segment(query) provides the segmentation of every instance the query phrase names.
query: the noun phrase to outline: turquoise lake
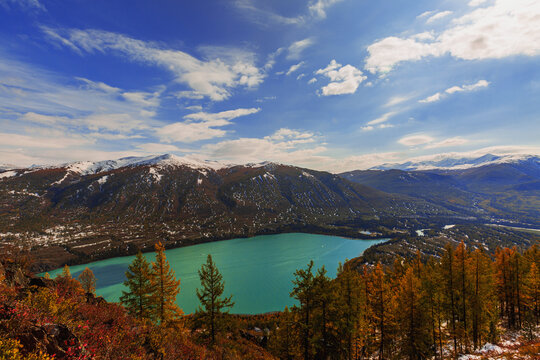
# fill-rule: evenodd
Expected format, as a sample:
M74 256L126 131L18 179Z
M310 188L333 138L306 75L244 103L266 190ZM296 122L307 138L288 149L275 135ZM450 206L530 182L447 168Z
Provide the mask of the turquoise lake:
M181 290L176 302L186 314L194 312L199 305L196 290L200 285L198 270L206 260L207 254L211 254L225 281L225 295L233 295L234 306L230 313L254 314L281 310L295 303L289 296L292 286L293 275L296 269L303 268L312 260L317 268L324 265L328 271L328 276L335 277L339 262L359 256L366 248L386 240L364 240L322 235L299 233L286 233L288 234L267 235L214 242L167 250L166 256L177 277L181 280ZM85 267L90 267L97 279L97 293L109 301L118 301L124 287L125 273L134 256L128 256L109 259L70 267L73 276L77 277ZM154 253L145 253L146 258L151 262L154 258ZM49 272L52 277L60 273L62 268Z

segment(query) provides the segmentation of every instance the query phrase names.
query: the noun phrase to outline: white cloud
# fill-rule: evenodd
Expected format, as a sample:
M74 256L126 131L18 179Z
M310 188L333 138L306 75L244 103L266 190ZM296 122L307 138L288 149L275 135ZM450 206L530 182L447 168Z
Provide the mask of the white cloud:
M85 78L79 77L75 77L76 79L81 81L87 84L88 89L93 89L103 91L103 92L112 94L117 93L121 90L119 88L111 86L102 82L95 82Z
M433 142L434 140L435 139L430 136L422 134L418 134L414 135L410 135L403 137L397 141L399 143L406 146L414 146L421 145Z
M304 65L304 61L301 62L297 64L292 65L286 73L287 76L296 71L302 66Z
M436 11L426 11L417 16L417 18L424 18L429 16L435 12Z
M51 40L71 48L75 47L82 53L110 52L121 56L125 56L132 61L161 67L174 75L176 81L188 85L196 94L205 96L216 101L224 100L231 96L231 90L238 87L256 87L262 82L265 75L254 65L254 55L237 49L215 48L204 48L200 50L215 57L206 60L201 60L183 51L166 48L156 43L142 41L120 34L98 30L54 29L41 27Z
M374 125L382 123L387 121L390 117L394 116L397 112L391 111L393 112L388 112L377 118L368 122L367 125Z
M450 11L441 11L443 12L439 12L429 17L426 21L427 24L429 24L437 20L441 19L450 15L454 12Z
M391 107L397 105L406 101L410 99L412 97L408 96L395 96L391 98L390 98L386 104L383 106L387 107Z
M167 125L155 131L162 141L167 142L181 142L188 143L222 137L226 135L227 131L220 129L216 129L207 123L203 122L192 123L186 122L179 122Z
M421 103L428 103L435 102L440 100L442 95L440 92L438 92L432 95L426 98L418 101Z
M308 82L308 84L312 84L318 81L317 80L314 76L314 78L311 78Z
M360 70L351 65L347 65L343 66L334 60L333 59L326 68L317 70L315 74L323 75L329 78L331 82L325 86L321 88L321 94L324 96L350 94L355 93L360 83L367 78Z
M156 133L161 140L168 143L173 142L179 142L188 143L222 137L228 134L226 130L220 128L232 124L230 120L259 112L261 108L251 108L249 109L238 109L225 111L217 113L212 113L200 112L187 115L183 118L187 121L173 123L156 129Z
M193 106L189 106L185 107L185 109L193 111L202 111L203 107L200 105L191 105Z
M289 25L300 25L305 23L306 19L304 16L288 17L280 15L271 10L266 9L264 5L267 5L264 3L257 3L253 0L235 0L233 3L237 9L241 10L247 14L247 19L253 22L262 26L268 26L268 22Z
M361 127L361 130L364 131L370 131L374 130L374 127L372 126L368 126L370 125Z
M0 6L2 6L7 9L10 9L10 4L12 5L16 5L20 7L25 10L35 10L46 11L46 9L43 5L39 0L0 0Z
M146 143L142 144L138 144L136 147L142 151L149 153L156 154L168 153L173 152L182 152L186 149L182 149L176 146L171 144L151 143Z
M459 146L468 143L468 140L465 139L461 137L454 137L452 138L444 139L444 140L426 145L424 149L429 149L446 147L450 147Z
M402 38L394 36L385 38L370 45L367 49L369 54L366 59L365 68L373 73L384 73L393 69L398 63L406 61L416 61L429 56L438 57L447 54L459 59L469 60L498 59L516 55L533 56L540 54L540 2L533 0L497 0L493 5L474 9L467 14L453 20L446 29L439 33L433 41L419 41L415 35L408 38Z
M138 91L140 92L126 92L122 93L122 97L131 102L136 103L145 107L157 107L160 103L159 98L160 92L152 93L144 92Z
M467 4L471 7L476 7L483 4L487 2L489 0L472 0Z
M214 144L208 144L202 147L201 154L209 158L230 161L228 162L239 163L271 161L314 168L319 168L327 164L327 161L333 159L322 155L327 149L323 146L316 143L314 134L310 132L304 132L286 128L281 128L272 135L261 138L242 138L224 141Z
M272 69L276 62L276 58L284 51L285 51L285 48L278 48L277 50L268 55L267 61L263 68L267 71L271 69Z
M323 19L326 18L326 10L333 5L341 1L342 0L314 0L309 4L308 8L312 15L319 18Z
M12 133L0 133L0 147L28 148L39 149L65 149L70 147L83 145L91 143L92 141L83 137L78 135L68 136L57 136L53 137L31 136Z
M267 27L269 26L269 22L288 25L302 25L311 20L320 20L326 18L327 14L326 13L328 8L343 0L312 0L308 2L307 10L307 14L302 14L292 17L283 16L270 9L268 5L273 3L262 0L235 0L233 3L236 7L246 13L249 20L262 26Z
M315 42L313 38L308 38L294 42L287 49L288 55L287 53L286 59L291 60L296 60L300 58L302 54L303 51L307 48L313 45Z
M433 95L429 96L424 99L418 101L421 103L429 103L438 101L444 98L448 94L453 94L457 92L468 92L476 90L483 88L488 87L490 83L485 80L480 80L474 84L458 86L453 86L445 90L444 93L438 92Z

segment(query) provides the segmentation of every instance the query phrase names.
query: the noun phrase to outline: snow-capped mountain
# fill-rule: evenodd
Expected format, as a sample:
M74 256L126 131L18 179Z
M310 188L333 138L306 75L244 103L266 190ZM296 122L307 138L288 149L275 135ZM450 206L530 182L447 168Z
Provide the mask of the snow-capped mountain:
M540 157L536 155L513 154L499 155L488 154L478 157L456 157L451 154L442 154L436 157L426 160L410 161L403 163L389 163L376 166L371 168L371 170L387 170L394 169L410 171L437 170L461 170L495 164L529 162L540 162Z
M333 174L274 163L232 165L168 155L151 157L122 159L96 162L78 162L52 167L38 167L0 172L0 208L0 239L26 239L27 244L41 249L39 254L50 257L45 260L51 264L73 258L80 262L88 256L102 257L132 252L135 247L149 247L158 239L170 246L196 243L216 239L286 231L320 231L335 232L339 227L351 232L348 222L369 222L386 223L389 228L432 216L451 216L454 212L422 200L400 195L388 194L363 185L355 184Z

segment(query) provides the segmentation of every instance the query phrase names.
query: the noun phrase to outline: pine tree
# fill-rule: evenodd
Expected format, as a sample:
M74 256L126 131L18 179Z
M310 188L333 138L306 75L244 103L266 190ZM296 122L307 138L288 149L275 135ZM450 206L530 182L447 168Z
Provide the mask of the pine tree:
M355 340L359 336L358 331L358 324L362 315L364 308L361 303L361 294L359 274L357 271L348 267L344 267L340 265L338 269L336 296L338 301L339 317L337 322L337 326L343 342L341 353L342 358L351 360L354 355Z
M214 344L216 335L223 330L224 321L222 317L224 313L228 313L229 309L235 304L232 301L232 296L222 298L224 290L224 285L223 278L212 259L210 253L207 257L207 264L203 264L198 272L200 279L202 288L195 290L201 304L196 313L195 318L204 325L209 333L212 345Z
M151 284L152 292L150 297L153 311L153 316L160 324L165 324L178 318L182 313L181 309L176 304L176 298L180 290L180 281L175 278L174 272L170 267L169 263L166 259L164 246L159 241L155 246L156 257L154 262L152 262L152 269Z
M90 293L95 294L96 286L96 279L92 271L87 267L85 267L85 268L78 278L79 282L80 282L83 289L86 293Z
M140 251L139 251L132 263L129 266L125 274L126 276L126 280L123 285L128 288L128 291L123 291L120 300L129 313L140 320L145 319L151 319L153 312L152 304L151 301L152 287L151 283L152 273L149 263Z

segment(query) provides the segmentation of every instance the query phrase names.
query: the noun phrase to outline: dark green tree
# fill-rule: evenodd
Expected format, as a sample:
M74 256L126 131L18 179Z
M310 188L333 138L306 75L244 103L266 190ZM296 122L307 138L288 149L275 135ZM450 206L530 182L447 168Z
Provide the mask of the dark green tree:
M224 290L224 283L223 278L212 259L210 253L207 257L207 263L203 264L198 272L200 279L202 288L196 290L201 305L196 312L195 317L197 322L203 325L209 333L212 345L214 344L216 335L222 331L224 326L223 314L228 312L230 308L235 304L232 301L232 296L222 298Z
M132 263L129 266L125 274L127 279L123 284L130 290L122 292L120 299L121 302L130 314L135 316L139 319L150 319L152 315L152 306L151 297L152 291L151 280L152 274L150 265L141 252L139 251Z

